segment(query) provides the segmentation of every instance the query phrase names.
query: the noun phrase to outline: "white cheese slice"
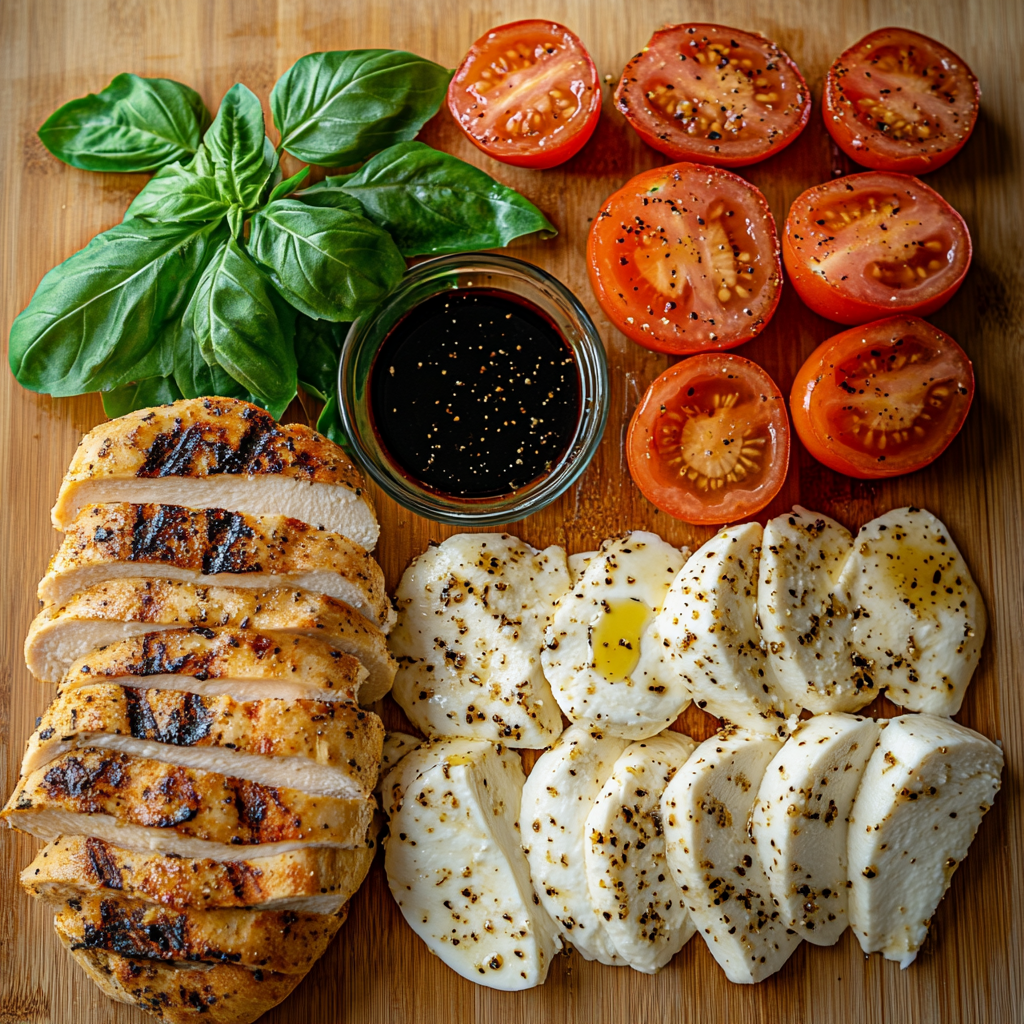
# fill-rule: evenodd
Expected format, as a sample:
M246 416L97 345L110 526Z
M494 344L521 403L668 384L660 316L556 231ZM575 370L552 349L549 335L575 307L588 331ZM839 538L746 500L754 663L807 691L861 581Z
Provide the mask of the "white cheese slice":
M799 943L801 937L786 924L771 898L769 882L758 858L757 847L747 830L759 784L768 765L783 744L771 734L729 727L698 746L667 787L661 801L668 863L684 895L694 924L729 980L735 983L756 983L779 971Z
M683 682L676 678L669 686L636 672L644 654L643 639L646 628L660 609L672 581L685 562L687 553L673 547L654 534L639 531L606 541L588 562L572 590L562 597L555 610L542 659L545 672L560 707L571 720L591 723L602 729L631 739L651 736L670 725L690 701Z
M588 815L628 741L585 724L575 724L566 729L555 745L538 759L524 786L520 818L522 841L529 863L533 883L539 902L556 923L564 940L574 946L584 958L611 965L622 963L589 894L585 862L586 824Z
M763 731L784 733L787 719L798 711L779 689L756 622L758 571L763 529L755 522L724 529L695 552L673 581L659 614L652 622L644 640L641 670L668 687L681 677L696 704L707 712L728 722Z
M634 742L621 754L587 818L585 856L588 887L593 904L604 919L604 927L620 958L633 969L650 974L660 971L691 938L695 930L681 893L667 865L660 802L666 785L696 747L689 737L677 732L664 732L648 739Z
M542 671L540 655L553 604L570 586L564 550L554 546L540 552L514 537L501 534L456 535L418 556L405 571L397 591L398 619L388 644L399 665L392 693L415 726L429 736L462 736L492 740L516 747L540 748L549 746L562 730L561 714Z
M880 951L886 959L898 961L903 969L913 962L927 934L929 924L958 864L964 859L980 823L999 789L1004 756L997 745L979 734L946 718L916 713L889 720L866 767L851 814L848 841L850 923L865 953Z
M854 614L853 641L862 657L871 662L877 686L887 686L889 699L911 710L949 716L959 711L967 687L980 658L987 622L983 600L966 564L944 525L932 514L922 509L897 508L866 524L859 533L839 584L839 591Z
M385 733L382 749L380 771L375 792L382 797L384 809L390 813L390 794L385 794L384 786L385 780L390 772L405 755L422 744L422 740L408 733L400 731L389 731Z
M480 740L453 739L430 742L406 754L384 785L399 798L391 817L385 864L389 886L408 924L442 961L462 976L484 986L511 992L543 984L558 946L555 926L534 898L527 862L520 844L518 817L524 776L519 756L502 745Z
M864 768L875 747L880 729L875 721L841 713L821 714L801 723L768 766L758 792L752 818L752 829L760 860L768 876L772 896L789 926L814 945L834 945L848 925L847 846L848 821Z

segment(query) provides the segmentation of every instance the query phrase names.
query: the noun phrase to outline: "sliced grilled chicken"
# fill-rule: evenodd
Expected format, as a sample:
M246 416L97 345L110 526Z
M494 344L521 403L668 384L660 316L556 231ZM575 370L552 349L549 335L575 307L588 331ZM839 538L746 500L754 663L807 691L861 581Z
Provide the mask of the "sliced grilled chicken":
M215 629L199 626L186 629L175 629L129 638L89 652L71 665L59 690L63 692L100 683L188 692L204 696L229 695L245 702L266 699L305 699L350 702L361 696L361 685L366 673L357 660L317 639L304 636L274 634L238 629Z
M40 583L37 594L43 603L61 605L77 592L111 579L128 577L183 580L187 582L264 589L280 586L297 587L344 601L386 632L395 617L386 595L382 571L366 550L348 539L282 516L251 516L216 508L196 509L173 505L115 503L86 506L68 527L63 542Z
M225 508L256 515L285 515L348 537L369 550L375 545L380 530L362 478L340 447L304 425L276 423L267 413L254 405L227 398L197 398L155 408L139 410L96 427L83 438L67 472L51 515L56 529L65 530L87 504L125 501Z
M76 658L130 636L193 625L315 637L359 660L369 673L358 694L364 705L374 702L390 690L397 666L389 654L384 633L344 602L312 592L285 587L264 590L232 587L200 586L186 582L158 579L124 578L98 584L72 596L64 605L43 609L32 623L25 645L26 662L33 674L47 682L59 682Z
M838 713L819 715L801 723L768 766L759 789L752 817L752 834L775 901L789 927L814 945L834 945L848 925L847 848L848 822L861 777L880 733L875 721Z
M916 958L937 907L999 789L1004 755L998 746L985 737L946 718L924 714L912 714L889 720L865 769L851 815L848 840L850 924L865 954L879 951L905 968Z
M779 971L799 943L801 937L789 926L773 903L769 883L758 857L758 850L747 829L759 785L769 762L781 747L781 741L771 734L729 727L698 746L667 786L661 803L668 863L686 897L688 911L715 959L733 983L756 983Z
M100 949L78 947L58 930L61 939L79 965L102 992L117 1002L134 1004L167 1024L194 1024L197 1019L206 1024L250 1024L289 996L305 975L249 970L242 966L203 963L181 964L130 958Z
M226 695L203 696L180 691L130 688L110 683L62 690L43 715L28 742L21 769L24 776L71 750L93 747L224 774L269 786L297 789L309 793L341 797L368 797L376 784L384 733L380 718L352 703L277 699L243 702Z
M73 897L56 914L55 927L71 946L103 949L136 958L174 962L199 961L236 964L252 969L304 975L324 951L343 921L339 916L292 912L239 909L177 910L126 897L108 894Z
M355 848L363 844L374 808L372 800L314 796L290 789L274 788L205 771L173 766L112 751L88 749L65 754L20 780L1 816L11 826L49 841L63 834L94 836L133 849L177 854L198 859L237 860L239 854L266 856L312 846Z
M128 850L96 838L65 835L46 845L20 875L21 884L32 896L56 905L81 895L113 895L133 898L179 910L213 908L253 908L321 914L337 914L356 892L370 868L376 850L379 821L375 818L364 843L356 849L309 848L271 856L224 862Z

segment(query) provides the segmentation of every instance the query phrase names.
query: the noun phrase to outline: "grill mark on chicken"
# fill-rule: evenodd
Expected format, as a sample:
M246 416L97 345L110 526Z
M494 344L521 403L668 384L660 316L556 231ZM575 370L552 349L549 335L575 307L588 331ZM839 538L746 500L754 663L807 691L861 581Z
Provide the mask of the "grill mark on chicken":
M89 837L85 841L86 852L94 875L102 887L118 890L123 890L123 880L121 872L115 860L111 855L107 844L101 840Z
M127 687L124 692L131 734L135 739L146 739L177 746L195 746L210 734L215 718L202 696L186 692L181 694L179 706L175 708L162 726L158 720L144 690Z

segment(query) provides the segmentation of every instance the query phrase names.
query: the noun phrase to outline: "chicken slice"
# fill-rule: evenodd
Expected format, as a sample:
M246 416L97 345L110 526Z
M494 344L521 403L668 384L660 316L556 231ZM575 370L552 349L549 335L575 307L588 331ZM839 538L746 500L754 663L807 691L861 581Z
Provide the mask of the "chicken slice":
M692 938L695 928L685 905L685 899L666 863L665 840L661 817L661 798L667 784L696 747L688 736L672 731L630 744L619 758L586 819L585 863L590 898L603 920L603 928L623 963L642 973L655 974Z
M139 410L98 426L84 436L72 460L52 512L53 526L63 531L88 504L127 501L225 508L253 515L284 515L345 536L369 550L375 546L379 532L376 516L361 476L339 446L302 424L277 424L263 409L245 402L218 397L178 401L169 405Z
M518 821L524 776L518 755L504 746L485 740L450 739L427 743L405 756L384 785L397 794L399 804L391 817L385 862L389 886L408 924L443 962L462 976L484 986L511 992L543 984L558 946L555 926L534 898L527 861L521 847Z
M864 768L874 749L880 729L875 721L841 713L821 714L801 723L768 766L760 785L752 817L752 833L762 865L768 877L772 896L787 925L808 941L819 946L834 945L848 925L847 850L848 821Z
M913 962L925 938L932 918L999 788L1004 755L998 746L985 737L946 718L915 713L889 720L865 769L851 814L848 842L850 924L865 954L878 951L904 968Z
M520 820L523 847L526 852L537 900L554 921L564 941L573 945L584 958L615 966L623 963L606 929L605 922L590 895L586 872L587 817L629 741L603 732L591 725L576 723L566 729L552 747L538 759L523 788Z
M789 926L773 903L768 880L758 858L758 848L747 831L758 787L768 765L783 744L771 734L730 727L700 744L667 786L661 803L668 864L685 895L691 917L711 952L732 983L758 983L780 970L800 942L800 935Z
M386 632L394 620L380 567L364 548L343 537L282 516L251 516L216 508L195 509L172 505L118 503L86 506L67 528L65 538L38 587L38 598L46 604L62 605L75 593L109 580L128 577L182 580L193 583L265 589L280 586L296 587L342 600Z

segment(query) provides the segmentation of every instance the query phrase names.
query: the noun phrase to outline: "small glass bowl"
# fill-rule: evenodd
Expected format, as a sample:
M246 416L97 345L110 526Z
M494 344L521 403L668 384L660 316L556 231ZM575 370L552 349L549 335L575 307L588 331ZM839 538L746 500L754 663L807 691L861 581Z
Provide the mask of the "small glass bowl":
M517 259L501 255L469 253L438 257L411 267L397 288L376 307L352 324L341 352L338 385L340 418L354 458L369 475L396 503L427 519L464 526L486 526L517 521L549 505L576 481L592 459L604 431L609 409L608 371L605 350L594 324L579 300L554 277L537 267ZM561 459L546 475L506 495L468 498L437 493L402 474L381 445L372 425L369 380L375 357L394 325L412 308L443 291L467 288L497 289L520 296L546 312L572 349L579 373L580 415L573 435Z

